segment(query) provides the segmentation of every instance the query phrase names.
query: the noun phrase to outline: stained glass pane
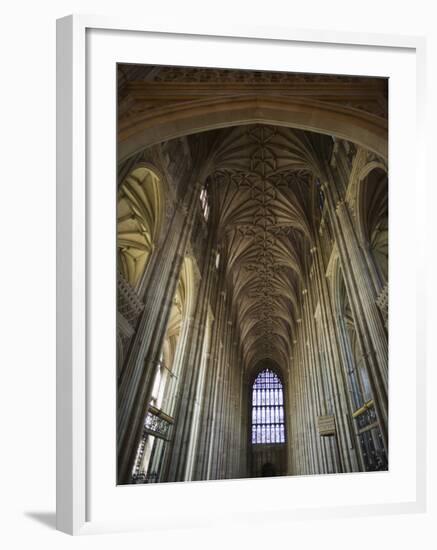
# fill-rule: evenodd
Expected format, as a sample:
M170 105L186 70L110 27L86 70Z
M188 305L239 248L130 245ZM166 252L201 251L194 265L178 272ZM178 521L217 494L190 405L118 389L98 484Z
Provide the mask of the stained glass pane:
M285 443L284 409L283 388L281 380L273 371L266 369L259 374L255 380L252 387L252 444L260 444Z

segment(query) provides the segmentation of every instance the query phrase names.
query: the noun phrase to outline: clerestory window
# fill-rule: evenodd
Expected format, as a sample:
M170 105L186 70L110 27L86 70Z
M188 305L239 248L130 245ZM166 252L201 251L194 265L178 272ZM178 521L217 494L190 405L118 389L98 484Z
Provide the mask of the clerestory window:
M208 196L206 188L202 188L200 195L200 199L202 211L205 221L207 221L209 216L209 207Z

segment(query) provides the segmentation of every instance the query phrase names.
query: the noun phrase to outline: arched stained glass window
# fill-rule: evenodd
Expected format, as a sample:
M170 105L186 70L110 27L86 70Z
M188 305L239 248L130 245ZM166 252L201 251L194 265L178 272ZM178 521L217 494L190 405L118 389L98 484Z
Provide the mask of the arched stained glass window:
M259 373L252 386L252 444L266 444L285 443L284 409L283 388L280 378L273 371L266 369Z

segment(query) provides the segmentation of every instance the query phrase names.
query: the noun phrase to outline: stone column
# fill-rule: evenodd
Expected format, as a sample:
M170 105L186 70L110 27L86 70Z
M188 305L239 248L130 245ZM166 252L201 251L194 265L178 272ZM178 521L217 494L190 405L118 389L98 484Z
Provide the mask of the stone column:
M228 384L229 364L229 347L230 341L229 337L230 327L229 322L231 309L229 301L226 298L225 306L222 311L223 316L221 325L222 339L222 343L220 348L219 369L217 384L216 397L213 414L214 430L210 451L210 464L209 479L218 479L220 475L222 460L222 453L224 433L225 405L226 393Z
M358 340L368 372L374 398L375 408L379 421L383 440L387 451L388 451L388 348L387 334L384 327L382 317L377 305L374 285L368 270L368 266L356 235L347 203L339 196L335 189L333 178L323 186L332 227L337 245L346 288L357 332Z
M321 457L320 441L316 432L316 392L314 386L315 381L314 379L313 360L310 349L310 324L311 322L308 310L308 293L305 288L302 295L302 307L301 332L304 369L305 393L306 421L310 444L311 451L310 455L311 469L311 473L321 473L320 455Z
M293 475L296 470L294 442L295 434L295 412L297 408L295 397L295 389L291 373L294 367L295 353L290 358L287 389L288 399L287 423L288 427L287 434L287 444L288 466L288 474Z
M205 380L205 391L204 402L200 422L200 439L198 447L198 463L195 467L194 475L194 479L209 479L212 442L214 438L214 432L216 420L215 413L221 364L220 360L222 348L222 327L224 320L225 300L223 266L218 277L213 277L213 282L216 286L213 300L213 309L214 319L212 327L212 333L210 353Z
M177 285L187 243L191 233L196 212L199 207L199 194L202 182L193 174L193 180L183 201L175 210L165 239L154 266L154 272L144 297L145 307L131 349L126 365L120 378L118 393L117 440L118 452L118 483L129 483L137 449L142 433L144 420L151 394L155 369L160 357L173 298Z
M327 365L324 367L328 370L335 414L339 451L343 468L346 473L359 470L356 455L352 450L355 446L354 435L351 431L348 419L353 411L350 409L345 374L340 355L340 345L335 328L336 320L332 307L332 303L326 278L326 269L321 251L320 241L317 246L311 249L319 298L322 334L325 345Z
M316 352L319 348L314 323L314 314L311 302L311 290L305 289L302 292L303 312L307 329L306 343L307 349L310 379L311 379L312 423L316 448L316 473L328 473L326 441L319 436L317 429L317 417L326 413L324 394L324 389L321 383L319 368L320 370L319 358Z
M200 284L197 294L193 325L191 336L186 345L181 374L180 387L175 412L175 421L172 440L170 444L169 461L167 481L185 481L185 476L193 424L196 397L202 360L203 344L205 336L212 281L212 272L214 268L215 253L209 241L202 268Z

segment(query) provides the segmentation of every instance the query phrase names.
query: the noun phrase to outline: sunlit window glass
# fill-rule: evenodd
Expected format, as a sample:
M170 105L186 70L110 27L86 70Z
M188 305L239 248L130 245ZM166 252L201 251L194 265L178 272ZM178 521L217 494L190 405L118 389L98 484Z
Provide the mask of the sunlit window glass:
M278 376L271 370L265 369L258 375L253 384L252 389L252 444L262 444L285 443L283 386Z

